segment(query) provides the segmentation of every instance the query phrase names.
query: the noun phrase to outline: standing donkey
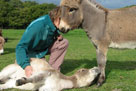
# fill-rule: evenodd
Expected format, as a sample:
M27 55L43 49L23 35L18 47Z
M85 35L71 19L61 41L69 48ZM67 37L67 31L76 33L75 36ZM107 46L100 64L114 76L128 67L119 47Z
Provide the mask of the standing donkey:
M105 80L105 75L106 57L108 49L108 47L119 48L126 48L135 49L136 47L136 7L123 8L121 9L109 10L103 7L97 3L93 0L62 0L60 5L61 7L61 14L60 19L61 19L59 28L62 32L66 33L67 32L71 29L74 29L79 27L84 29L87 35L94 45L96 49L97 55L97 59L98 67L100 68L101 72L101 73L98 80L98 86L102 85L102 84Z

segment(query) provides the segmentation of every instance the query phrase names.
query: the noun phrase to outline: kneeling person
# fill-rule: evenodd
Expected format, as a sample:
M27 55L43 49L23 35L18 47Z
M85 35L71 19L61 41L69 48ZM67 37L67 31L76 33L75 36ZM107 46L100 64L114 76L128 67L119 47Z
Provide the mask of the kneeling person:
M54 9L50 12L50 13L39 18L33 21L27 28L22 37L22 38L16 47L16 58L17 62L25 71L26 76L29 77L32 75L33 70L30 64L30 58L43 58L44 60L44 56L48 54L48 53L50 54L49 63L54 69L59 70L60 70L60 67L63 62L67 47L68 47L68 41L65 39L63 39L62 35L60 35L58 27L59 27L60 21L60 11L59 7Z

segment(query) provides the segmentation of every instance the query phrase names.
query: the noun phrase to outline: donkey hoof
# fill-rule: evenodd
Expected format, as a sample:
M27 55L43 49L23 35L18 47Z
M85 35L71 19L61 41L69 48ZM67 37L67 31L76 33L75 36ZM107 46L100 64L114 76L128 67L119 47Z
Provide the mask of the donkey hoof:
M102 83L97 83L97 88L103 85L102 84Z
M105 81L105 76L101 76L100 74L98 81L97 82L97 87L103 86L102 85Z
M16 86L18 86L22 85L26 83L26 78L23 78L16 81Z
M98 87L102 86L105 81L106 80L101 80L103 81L98 81L97 83L97 87Z

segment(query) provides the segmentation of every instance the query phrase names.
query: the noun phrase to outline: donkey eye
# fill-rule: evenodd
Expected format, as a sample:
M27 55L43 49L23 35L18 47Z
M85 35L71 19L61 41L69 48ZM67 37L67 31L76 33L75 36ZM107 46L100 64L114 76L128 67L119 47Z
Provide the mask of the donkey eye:
M69 12L72 12L78 9L74 8L70 8Z
M72 7L69 11L69 12L73 12L74 10Z

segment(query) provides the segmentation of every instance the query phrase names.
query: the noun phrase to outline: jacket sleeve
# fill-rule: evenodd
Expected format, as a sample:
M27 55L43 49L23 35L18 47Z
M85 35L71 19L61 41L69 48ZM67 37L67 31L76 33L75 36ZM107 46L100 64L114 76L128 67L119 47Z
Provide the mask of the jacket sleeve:
M57 29L55 33L56 38L57 37L61 35L60 31Z
M35 38L36 35L41 28L41 24L32 24L31 26L30 24L24 33L22 37L22 38L19 43L16 47L16 58L17 62L23 69L27 66L30 65L29 59L30 61L30 59L27 54L28 52L29 47L32 46L33 46Z

